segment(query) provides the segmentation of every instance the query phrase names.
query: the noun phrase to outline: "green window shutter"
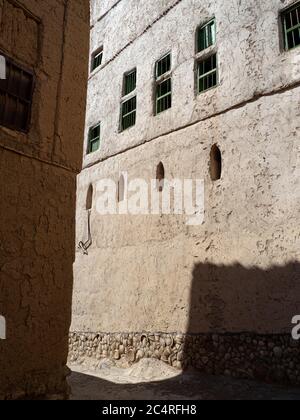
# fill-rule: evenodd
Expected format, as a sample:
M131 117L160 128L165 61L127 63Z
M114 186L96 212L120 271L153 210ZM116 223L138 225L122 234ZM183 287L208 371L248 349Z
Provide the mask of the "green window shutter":
M215 45L216 41L216 22L214 18L213 20L208 23L200 28L198 30L198 34L197 39L198 43L197 48L197 52L199 52L203 51L211 46Z
M157 79L167 73L171 70L171 54L169 53L161 59L156 63L156 77Z
M214 54L209 57L203 60L198 63L198 89L199 93L204 92L218 85L217 62L217 54Z
M125 96L129 94L135 90L136 89L137 71L135 70L129 73L124 76L124 94Z
M282 13L283 28L285 40L285 49L288 50L292 49L300 45L300 2L299 2L293 6Z
M99 149L100 145L100 139L101 125L99 124L90 129L89 133L88 142L88 154L95 152Z
M156 84L156 102L155 107L156 111L156 115L172 107L172 79L171 75L172 65L171 53L166 54L166 55L156 62L155 70Z
M121 106L121 110L120 127L121 131L127 130L128 128L132 127L136 124L136 120L137 98L134 94L136 89L137 81L137 70L135 69L129 72L124 75L123 90L123 96L126 97L130 94L130 99L124 98Z
M156 92L156 113L158 114L172 107L172 81L170 77L169 79L165 80L157 85Z
M97 68L101 66L103 58L103 48L102 48L96 52L92 55L92 71L93 71Z
M126 101L122 104L122 117L121 126L122 130L125 130L135 125L136 121L136 96L134 96L134 97Z

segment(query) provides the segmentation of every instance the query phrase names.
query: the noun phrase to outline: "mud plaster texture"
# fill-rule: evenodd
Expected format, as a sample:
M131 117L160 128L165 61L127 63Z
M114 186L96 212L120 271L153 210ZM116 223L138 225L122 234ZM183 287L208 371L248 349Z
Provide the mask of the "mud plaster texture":
M88 57L89 1L44 0L39 2L31 0L16 1L12 0L0 0L0 50L20 65L34 72L35 77L30 131L26 135L0 126L0 158L1 178L0 201L0 314L6 319L6 340L0 340L0 399L13 399L39 396L63 398L68 394L66 359L68 351L68 333L71 319L72 277L72 265L74 260L76 176L81 167L82 155L82 138L86 97L87 62L84 57Z
M232 338L232 348L236 348L235 333L241 338L243 333L258 335L252 339L259 342L262 335L267 349L270 335L277 336L270 341L283 342L282 351L290 351L291 319L300 312L299 201L300 194L299 105L300 92L299 49L284 52L279 13L293 1L242 2L237 0L196 2L191 0L147 2L124 0L114 6L108 2L92 9L91 52L103 44L104 54L102 67L92 73L89 80L85 141L90 126L101 121L101 146L98 152L84 156L84 168L78 179L76 243L87 238L87 222L86 199L90 185L94 186L93 205L91 213L92 245L85 256L79 250L76 255L72 331L75 335L106 332L110 334L137 332L194 334L198 335L229 334ZM111 178L117 182L124 171L128 173L129 181L140 177L148 181L155 179L158 162L163 162L167 179L205 179L205 220L202 226L186 226L186 216L151 215L145 216L100 216L96 209L98 197L97 182L104 178ZM217 24L217 43L208 53L218 53L219 86L201 95L195 95L195 36L197 26L214 17ZM172 51L173 107L159 116L153 116L154 69L155 61L168 51ZM137 67L137 121L134 127L119 134L119 116L123 74ZM221 150L223 166L221 179L213 183L210 177L210 150L215 143ZM228 371L236 372L234 358L253 370L260 369L258 358L235 351L229 352ZM72 343L76 354L89 357L89 350ZM290 375L286 366L288 359L278 358L279 363L286 376ZM299 342L292 352L299 354ZM272 356L272 350L261 350L267 352L266 357Z

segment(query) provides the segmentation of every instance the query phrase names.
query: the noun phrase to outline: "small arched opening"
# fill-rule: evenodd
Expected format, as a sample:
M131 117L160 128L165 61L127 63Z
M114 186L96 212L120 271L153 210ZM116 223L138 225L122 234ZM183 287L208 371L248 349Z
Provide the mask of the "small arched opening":
M125 180L123 175L121 175L118 184L118 201L119 203L124 201L125 197Z
M86 201L86 210L90 211L92 209L93 205L93 186L92 183L89 187L87 194Z
M222 173L222 155L220 150L218 146L216 144L212 146L210 156L210 173L212 181L216 181L221 179Z
M157 167L156 175L157 185L157 190L160 192L162 192L164 187L165 174L165 170L164 166L162 162L160 162Z

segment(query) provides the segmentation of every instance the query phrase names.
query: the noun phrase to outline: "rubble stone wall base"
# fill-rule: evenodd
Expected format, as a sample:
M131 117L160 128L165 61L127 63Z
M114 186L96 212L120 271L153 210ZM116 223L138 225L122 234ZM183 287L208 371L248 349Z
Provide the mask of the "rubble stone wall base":
M287 383L300 386L300 342L295 341L288 335L228 334L224 335L210 334L190 335L186 334L144 333L123 333L117 334L95 333L81 333L71 332L69 340L70 347L69 358L69 364L92 364L95 368L104 359L109 359L124 366L133 364L144 358L155 358L179 369L195 368L204 373L216 375L224 375L242 379L252 379L270 382Z

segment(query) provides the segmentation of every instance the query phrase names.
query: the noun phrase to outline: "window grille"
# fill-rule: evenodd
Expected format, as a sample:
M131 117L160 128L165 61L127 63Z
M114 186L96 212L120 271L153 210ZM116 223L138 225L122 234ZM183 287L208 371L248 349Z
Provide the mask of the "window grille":
M285 48L288 50L292 49L300 45L300 1L297 4L285 11L284 11L282 15L284 31L285 43Z

